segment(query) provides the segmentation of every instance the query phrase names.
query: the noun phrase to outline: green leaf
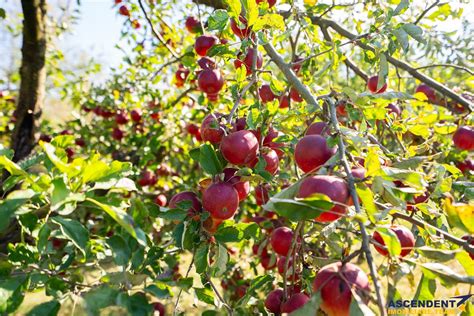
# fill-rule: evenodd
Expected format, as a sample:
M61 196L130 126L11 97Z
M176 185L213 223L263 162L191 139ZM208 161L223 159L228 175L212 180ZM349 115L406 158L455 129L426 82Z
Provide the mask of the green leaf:
M227 264L229 260L229 256L227 250L224 246L219 243L217 248L217 252L214 258L215 258L213 264L212 263L213 274L215 277L219 277L223 275L226 272Z
M32 190L28 189L26 190L18 190L14 191L7 195L7 197L2 201L0 201L0 218L3 220L0 220L0 232L3 232L10 224L9 220L22 205L23 205L37 194Z
M87 198L86 201L90 202L95 205L99 207L109 215L133 237L143 246L147 246L147 241L145 233L138 227L136 225L132 217L120 209L110 205L104 204L96 200L91 198Z
M60 226L61 231L67 238L71 240L76 247L86 256L86 250L89 240L89 233L87 229L80 223L78 221L57 216L50 219Z
M178 209L172 209L164 211L162 210L165 208L160 208L160 212L158 213L158 217L168 220L176 220L181 221L185 219L187 217L188 213L186 210Z
M401 0L395 9L393 13L394 16L398 15L406 11L406 10L409 6L409 0Z
M435 298L434 293L435 295L436 289L436 280L431 278L429 278L425 275L421 273L421 278L416 292L414 297L413 300L431 300Z
M153 295L158 298L163 299L168 298L173 296L173 294L172 290L170 286L160 281L155 281L155 282L146 288L145 291Z
M401 246L400 241L394 231L389 228L385 227L378 227L376 230L381 236L390 255L393 256L399 256L401 252Z
M215 30L222 31L225 29L229 19L229 16L226 10L218 9L213 12L210 16L208 20L208 24L207 29L209 31L213 31Z
M407 52L409 43L408 39L408 35L404 29L400 27L401 28L399 28L392 30L392 32L395 36L398 42L404 51Z
M320 291L319 291L311 297L311 299L300 308L289 315L293 316L300 316L313 315L317 315L322 300Z
M450 250L432 248L427 246L423 246L421 247L417 247L416 250L418 252L424 257L430 259L431 259L437 262L445 262L454 259L459 251L457 249L456 251Z
M105 179L110 179L110 177L116 176L125 171L130 169L131 165L127 163L116 161L112 161L110 164L100 160L100 155L95 155L90 158L90 160L82 172L82 179L84 183L96 182Z
M209 304L214 305L214 293L211 289L207 288L195 288L195 292L198 299L203 302Z
M438 280L446 287L450 287L458 285L459 283L474 284L474 276L463 276L457 273L450 268L446 266L439 263L425 263L420 265L426 277Z
M11 175L20 176L25 178L29 178L29 175L25 171L21 169L21 167L14 162L9 159L5 156L0 156L0 167L1 167L7 170Z
M274 196L270 200L274 208L272 209L279 215L287 218L292 221L310 220L315 218L319 216L323 211L329 210L333 207L333 203L331 202L330 198L325 195L321 194L314 194L308 198L295 200L287 199L280 199Z
M379 66L380 68L378 74L378 78L377 89L381 89L386 82L386 79L388 75L389 69L388 63L387 60L385 53L381 53L380 56Z
M214 176L214 175L218 174L222 172L223 166L221 162L218 158L215 151L211 145L205 144L200 147L200 156L199 160L200 164L204 171Z
M402 27L405 31L407 33L413 38L419 42L421 43L425 43L426 42L423 38L423 32L422 28L412 23L406 23L408 24L404 24Z
M114 260L116 264L121 266L125 266L129 263L131 256L131 251L129 247L123 238L117 235L115 235L107 239L107 243L112 250L114 254Z
M367 305L357 293L356 291L352 291L352 299L351 301L349 315L354 316L375 316L374 312L370 309Z
M209 252L209 245L206 243L202 243L196 250L194 261L194 264L196 269L196 273L202 273L207 269L209 262L208 258Z
M230 11L230 16L234 17L234 18L238 19L242 10L242 6L240 0L224 0L228 7Z
M358 183L357 182L356 187L357 194L371 222L374 223L376 222L375 215L377 212L377 207L376 207L373 193L367 185L363 183Z
M256 0L245 0L246 6L248 26L250 27L255 24L255 23L257 20L259 15L259 11L257 5Z
M71 169L70 166L56 155L56 149L52 144L43 142L40 142L40 146L42 147L49 159L58 170L63 173L68 175L69 176L78 174L80 171L80 169L76 168Z
M6 17L6 13L4 9L2 8L0 8L0 18L5 19Z
M283 17L279 14L266 14L266 15L259 17L253 26L252 30L256 31L264 29L268 29L270 28L277 29L283 31L285 28L285 23Z
M42 303L36 306L32 309L25 315L29 316L53 316L57 315L61 306L59 302L60 301L54 300L48 302Z
M219 227L214 236L216 240L222 243L231 242L239 242L244 239L257 238L259 230L259 226L255 223L237 223L237 224L233 221L228 220L223 222Z
M108 306L115 305L116 299L119 293L119 291L110 287L106 286L100 286L102 287L95 288L91 290L84 295L84 299L86 308L88 315L100 315L100 310Z
M22 302L24 298L24 290L26 290L27 284L29 279L23 275L21 276L16 276L11 278L0 280L0 313L5 315L12 314L18 307Z

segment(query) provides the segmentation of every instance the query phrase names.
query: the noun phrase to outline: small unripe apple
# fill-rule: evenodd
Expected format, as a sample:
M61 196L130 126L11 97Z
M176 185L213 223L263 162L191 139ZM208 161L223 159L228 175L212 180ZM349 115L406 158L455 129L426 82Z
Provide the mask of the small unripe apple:
M331 148L328 146L325 138L319 135L307 135L300 139L297 144L294 152L295 160L299 168L306 173L316 170L327 162L336 152L336 148Z
M317 176L306 177L301 183L298 194L298 198L305 198L317 193L327 195L333 202L337 203L346 204L349 198L349 191L346 182L342 179L334 176L322 175L315 175ZM347 208L341 205L336 204L331 208L330 212L323 212L315 219L320 222L330 222L339 218L347 212Z
M242 130L230 134L224 137L221 142L220 147L222 154L227 161L235 165L243 165L247 164L252 161L257 157L257 153L259 149L259 144L257 139L253 133L247 130Z
M238 208L239 202L238 193L230 183L221 182L213 184L206 189L203 195L203 205L204 209L208 211L213 218L225 220L230 218L234 215Z
M336 262L325 266L318 272L313 282L313 292L320 292L322 302L320 308L329 316L349 316L351 302L352 300L352 292L356 292L363 301L367 302L369 297L370 291L368 276L357 266L351 263L346 263Z
M283 300L284 292L282 289L275 289L268 294L265 300L265 307L272 313L277 314L277 315L281 313L281 305Z
M400 255L401 257L405 257L407 255L412 251L415 244L415 239L412 232L404 226L397 225L393 225L389 228L396 234L402 248ZM373 234L373 239L381 245L385 246L385 243L381 235L376 230ZM374 247L380 254L384 256L388 256L388 250L385 249L375 244Z
M299 309L305 305L310 299L307 294L301 293L296 293L291 296L286 302L281 305L281 312L284 313L291 313Z
M470 126L460 126L453 135L453 140L454 144L458 149L471 151L474 150L474 128Z
M379 90L378 88L377 90L379 77L377 76L373 76L369 78L367 82L367 86L370 92L375 93L373 94L378 94L382 93L386 91L388 85L385 83Z
M217 44L218 40L217 36L211 35L201 35L196 39L194 47L196 52L199 56L206 56L208 50L212 47Z

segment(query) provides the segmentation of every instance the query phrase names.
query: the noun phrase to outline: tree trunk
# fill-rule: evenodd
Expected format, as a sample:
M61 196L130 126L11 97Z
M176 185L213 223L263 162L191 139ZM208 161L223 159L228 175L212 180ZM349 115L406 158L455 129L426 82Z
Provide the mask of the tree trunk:
M37 125L37 121L40 115L45 92L45 86L46 70L45 66L46 48L46 0L21 0L24 18L23 23L22 63L21 64L20 73L21 81L18 101L15 113L16 123L12 136L11 146L14 151L13 161L18 161L29 155L36 143L35 136ZM11 242L16 242L20 240L20 229L16 220L11 222L8 229L0 234L0 253L6 252L6 245ZM0 180L0 193L1 191L1 184L7 175L5 173Z
M14 161L18 161L28 156L35 145L35 134L37 126L37 121L40 115L45 91L45 86L46 70L45 66L46 44L46 0L21 0L24 18L23 25L22 60L20 71L21 81L18 101L16 111L16 123L12 138L12 148L14 151Z

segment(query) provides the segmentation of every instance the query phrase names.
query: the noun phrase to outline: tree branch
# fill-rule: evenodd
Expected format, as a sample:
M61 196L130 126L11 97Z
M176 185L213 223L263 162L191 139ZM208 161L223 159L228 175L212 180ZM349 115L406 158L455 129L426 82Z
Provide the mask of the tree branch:
M419 23L430 10L434 7L439 4L440 1L438 0L436 0L434 3L424 10L416 20L414 23L415 25Z
M439 64L434 64L423 66L422 66L415 68L416 70L429 68L438 67L449 67L457 69L462 70L469 73L470 75L474 75L474 71L473 71L466 67L458 65L452 64L446 64L443 63Z
M336 107L333 101L329 97L326 100L329 106L331 119L331 122L339 138L338 144L341 163L347 175L347 179L350 192L356 212L361 214L361 209L358 196L355 188L353 175L352 175L350 166L346 158L345 152L346 152L344 139L343 139L338 120L337 121ZM380 315L386 315L386 312L384 300L382 293L381 286L377 277L377 273L376 269L370 248L370 239L371 239L366 230L364 224L361 220L357 220L359 225L362 239L362 249L367 259L367 261L370 271L371 277L373 281L377 298L377 304L379 309Z
M179 58L179 55L175 52L173 48L168 45L160 33L156 31L156 30L142 2L142 0L138 0L139 5L154 35L165 47L171 54L174 58Z
M419 80L428 85L442 94L447 96L458 103L468 108L472 113L473 109L473 105L466 99L460 95L457 94L453 91L447 87L428 76L421 73L407 63L403 61L397 59L385 53L388 62L395 66L408 72L414 77ZM319 19L311 18L312 23L324 27L330 27L338 33L343 36L349 39L356 40L358 39L358 36L354 34L347 30L336 22L332 20L323 19ZM356 44L363 49L375 52L375 49L367 44L357 41Z
M233 310L232 309L224 299L215 286L208 275L206 275L207 279L207 280L220 301L226 309L228 312L230 316L234 315L233 314Z

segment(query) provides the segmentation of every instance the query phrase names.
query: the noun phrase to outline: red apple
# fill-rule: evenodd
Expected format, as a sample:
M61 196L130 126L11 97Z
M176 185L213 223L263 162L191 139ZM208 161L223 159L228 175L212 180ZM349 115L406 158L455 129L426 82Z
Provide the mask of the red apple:
M133 122L138 123L141 121L142 117L142 113L140 109L133 109L130 113L131 118Z
M124 5L123 5L119 7L119 14L123 16L130 16L130 13L128 8Z
M283 256L287 256L291 246L293 236L293 232L290 228L286 227L278 227L273 231L271 236L270 238L270 242L274 251L278 254Z
M260 262L262 266L265 270L270 270L276 267L276 257L273 255L266 253L262 253L260 257Z
M472 159L466 159L466 160L462 162L458 162L456 166L464 173L468 173L470 171L474 171L474 160Z
M283 95L279 97L279 108L288 108L290 103L290 99L287 95Z
M128 117L126 113L122 111L120 111L116 113L115 120L117 124L122 125L127 123L128 121Z
M458 149L471 151L474 150L474 128L471 126L459 126L453 136L453 140L454 144Z
M415 239L412 232L407 228L403 226L393 225L389 228L396 234L402 248L400 255L402 258L409 254L412 250L415 244ZM384 240L380 234L376 230L373 234L373 239L381 245L385 246ZM388 250L385 249L375 244L374 247L380 254L384 256L388 256Z
M264 169L268 172L273 175L278 171L279 167L279 158L275 150L272 149L267 147L263 147L265 148L262 148L260 158L256 158L256 159L249 163L249 167L254 168L257 164L259 160L260 159L264 159L266 163L266 165Z
M205 93L209 96L216 96L217 98L217 93L221 90L224 84L224 79L219 69L205 69L200 72L198 76L198 85L200 90Z
M378 88L377 90L379 77L377 76L373 76L369 78L367 82L367 86L370 92L377 94L385 92L387 88L387 83L385 83L379 90Z
M328 135L329 127L327 123L325 122L314 122L316 123L312 123L308 128L305 134L306 135L317 135L326 136Z
M206 56L208 50L212 47L217 44L218 40L217 36L211 35L201 35L196 39L194 47L196 52L199 56Z
M467 235L465 235L461 238L464 240L466 240L469 244L474 246L474 237ZM469 255L472 261L473 259L474 261L474 253L469 253Z
M346 263L336 262L325 266L318 272L313 282L313 292L320 292L322 301L320 308L329 316L349 316L351 302L352 300L352 290L359 295L364 301L368 301L370 290L368 277L359 267L351 263Z
M259 4L265 1L268 3L269 7L270 8L271 8L276 4L276 0L256 0L256 3Z
M387 109L389 114L393 114L392 113L396 116L394 117L399 117L401 114L401 109L396 105L391 103L385 108Z
M251 34L251 30L248 26L247 20L241 14L239 17L239 24L233 19L230 20L230 24L232 32L241 39L247 38Z
M268 294L265 300L265 307L272 313L277 314L277 315L281 313L281 306L283 299L284 291L281 289L275 289Z
M195 193L188 191L184 191L173 196L170 201L168 205L170 209L173 209L178 208L178 205L180 202L187 201L191 202L191 205L187 210L190 215L194 213L201 212L202 208L201 202L200 201Z
M239 201L243 201L248 195L250 191L250 185L248 181L241 181L241 177L239 176L234 176L238 169L232 168L226 168L223 170L224 176L224 181L229 183L233 185L234 188L237 192L239 197Z
M252 72L252 65L255 54L257 54L256 61L256 69L260 69L262 67L263 63L263 59L262 55L258 50L251 48L250 47L247 51L245 56L243 60L238 59L233 63L236 69L241 68L243 64L246 68L246 70L247 76L251 74Z
M190 72L190 70L183 67L179 67L175 74L175 83L177 87L182 87L184 84Z
M194 34L202 31L200 22L196 17L190 16L186 18L185 25L186 28L189 32Z
M157 316L165 316L166 314L165 312L166 310L164 305L158 302L157 302L153 304L153 308L155 312L155 315L157 312Z
M299 168L306 173L316 170L327 162L336 152L336 147L332 148L328 147L327 143L325 138L319 135L307 135L300 139L297 144L294 152L295 160Z
M239 202L238 193L230 183L222 182L212 184L206 189L203 195L203 205L204 209L208 211L213 218L225 220L230 218L234 215L238 208Z
M220 147L222 154L227 161L235 165L243 165L247 164L252 161L257 157L257 153L259 149L259 144L257 139L253 133L247 130L243 130L234 132L224 137L221 142Z
M346 204L349 198L349 191L346 182L342 179L334 176L324 175L315 175L317 176L306 177L301 183L298 194L298 198L305 198L317 193L327 195L333 202L338 203ZM315 219L320 222L330 222L339 218L347 212L347 208L341 205L336 204L331 208L330 212L323 212Z
M429 102L433 103L437 103L438 99L436 95L436 93L434 89L429 86L425 84L420 84L416 89L415 93L421 93L425 94Z
M165 195L164 194L161 194L157 195L155 199L155 203L160 206L163 207L167 204L167 199Z
M265 103L270 102L277 98L277 97L273 92L271 89L270 85L266 84L265 84L261 86L258 91L260 99L261 99L262 103Z
M208 141L213 144L217 144L221 142L222 138L224 135L224 126L220 124L220 120L222 117L222 113L211 113L205 117L202 123L200 131L201 132L201 136L204 141Z
M117 127L115 127L112 131L112 138L119 141L124 137L124 132L120 129Z
M303 99L299 93L296 88L292 87L290 90L289 95L292 101L293 100L295 102L302 102L303 100Z
M301 293L296 293L291 296L286 302L281 305L281 312L284 313L291 313L297 310L305 305L310 299L307 294Z

